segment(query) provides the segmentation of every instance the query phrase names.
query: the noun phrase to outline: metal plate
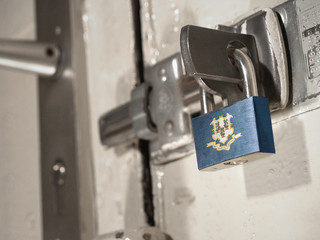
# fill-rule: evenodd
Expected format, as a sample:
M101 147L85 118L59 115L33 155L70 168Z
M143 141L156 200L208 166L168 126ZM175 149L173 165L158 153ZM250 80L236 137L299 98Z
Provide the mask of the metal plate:
M293 79L294 88L293 97L293 104L295 105L300 102L320 95L320 5L319 1L314 0L308 1L302 1L300 0L295 2L296 4L293 10L287 9L285 5L284 7L288 16L294 9L297 16L297 32L299 33L298 38L292 39L289 43L289 47L296 49L297 46L302 47L302 54L304 57L304 61L302 60L301 55L292 58L292 62L299 68L294 71L304 70L303 78L305 79L302 86L298 88L300 79ZM298 90L305 90L304 95L296 94ZM286 23L288 27L292 24L289 20Z
M152 88L150 95L150 100L151 118L156 125L158 134L155 140L150 142L150 152L152 161L157 164L161 164L175 160L190 154L194 151L193 140L191 128L191 119L189 113L185 110L182 85L183 71L181 57L179 53L172 56L147 69L145 75L146 82L149 83Z
M320 56L318 52L319 44L319 31L320 17L319 13L320 5L317 0L312 0L306 1L301 0L297 1L289 1L282 4L273 9L278 14L281 25L288 57L288 66L290 82L290 92L292 105L297 105L309 99L315 98L320 95L320 77L317 70L311 74L311 70L319 67ZM313 56L310 56L311 52L317 53Z
M81 26L81 11L75 11L75 7L81 8L80 1L64 1L36 0L37 28L38 41L55 42L62 51L61 70L57 75L56 79L39 78L39 97L40 119L42 194L43 222L43 239L82 239L93 235L93 197L90 159L91 153L89 148L90 144L88 121L87 94L86 84L85 59ZM80 204L85 204L85 208L81 208ZM81 214L87 217L81 219Z
M200 85L209 92L213 90L221 94L228 99L228 103L232 104L240 100L245 98L245 94L241 90L238 85L240 82L240 73L231 63L228 57L227 49L230 43L238 42L246 46L256 71L256 75L258 75L258 55L255 40L252 36L244 34L239 34L194 26L189 25L182 28L180 40L181 44L181 52L186 70L189 75L195 77Z
M248 49L253 61L255 65L258 63L255 40L252 36L244 34L239 34L194 26L189 25L181 28L181 51L184 61L187 73L194 76L203 78L207 85L212 82L206 80L209 79L216 81L231 82L239 83L240 75L236 68L232 65L228 58L227 50L228 46L231 42L238 41L245 45Z
M220 29L234 32L247 34L251 35L255 38L259 60L258 68L259 72L259 96L265 96L269 98L271 111L283 109L287 106L289 98L289 83L288 68L286 50L280 24L276 12L270 9L265 9L242 20L231 27L218 26Z

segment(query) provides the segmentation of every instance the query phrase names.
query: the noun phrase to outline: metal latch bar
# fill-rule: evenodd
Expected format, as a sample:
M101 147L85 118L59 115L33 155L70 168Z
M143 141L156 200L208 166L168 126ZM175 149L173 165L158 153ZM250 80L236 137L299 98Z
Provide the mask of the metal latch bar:
M216 111L221 106L229 105L247 97L246 90L250 90L246 80L242 81L238 70L231 65L227 55L228 45L236 40L245 46L249 51L252 75L257 76L257 80L254 80L254 89L258 89L252 95L265 96L270 98L270 107L271 111L285 108L288 101L288 87L287 60L281 30L276 13L270 9L266 9L231 27L219 26L225 32L193 26L185 26L181 32L181 51L186 69L190 77L184 75L180 54L176 54L151 67L147 68L145 72L145 83L133 90L132 101L104 115L100 120L100 130L102 143L110 147L135 138L150 140L150 155L154 163L162 164L179 158L189 154L194 151L193 139L191 125L191 114L200 114L200 101L202 104L202 108L206 107L206 112L212 111L213 100L220 97L220 101L214 104ZM245 23L254 26L255 18L264 33L259 35L252 27L246 29L245 34L239 32ZM265 63L272 74L267 76ZM233 58L237 58L237 52L232 51ZM278 53L269 56L270 51ZM240 65L246 62L236 60ZM270 96L271 88L276 88ZM268 45L267 53L263 53ZM202 89L200 93L198 83ZM219 43L215 46L215 40ZM276 24L271 26L271 22Z
M131 101L107 113L101 117L99 121L101 142L110 147L138 138L150 141L150 152L153 160L157 163L163 163L190 154L193 150L193 144L191 126L191 119L190 115L200 112L199 91L199 87L194 78L190 78L184 75L181 58L180 54L176 54L151 67L146 70L146 81L133 90L131 96Z

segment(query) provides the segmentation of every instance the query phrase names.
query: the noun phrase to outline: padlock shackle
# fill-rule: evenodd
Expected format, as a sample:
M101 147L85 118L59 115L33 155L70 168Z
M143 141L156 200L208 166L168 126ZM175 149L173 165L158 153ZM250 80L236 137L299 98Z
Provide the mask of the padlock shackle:
M201 111L201 115L206 114L213 111L214 109L214 95L206 91L205 89L201 87L200 90L200 97Z
M227 48L228 56L235 67L239 70L240 74L241 81L243 84L243 90L247 99L252 96L258 96L257 80L254 66L246 48L244 47L236 47L233 45L229 45L231 46ZM211 93L207 92L205 88L201 87L200 92L201 114L206 114L214 110L214 99Z
M228 48L229 57L231 57L235 64L235 67L237 67L240 73L241 80L243 81L243 89L245 93L246 98L248 98L252 96L258 96L258 92L257 81L256 75L253 63L250 57L243 49L239 48L235 48L231 47L232 48Z

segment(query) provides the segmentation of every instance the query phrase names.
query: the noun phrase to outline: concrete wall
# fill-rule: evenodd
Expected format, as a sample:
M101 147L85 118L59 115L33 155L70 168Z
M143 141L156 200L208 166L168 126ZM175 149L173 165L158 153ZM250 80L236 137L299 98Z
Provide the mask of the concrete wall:
M40 183L39 160L39 135L37 87L37 82L35 76L0 69L0 194L0 239L41 239L41 206ZM34 5L33 0L20 1L18 0L5 0L0 2L0 38L21 39L35 39Z

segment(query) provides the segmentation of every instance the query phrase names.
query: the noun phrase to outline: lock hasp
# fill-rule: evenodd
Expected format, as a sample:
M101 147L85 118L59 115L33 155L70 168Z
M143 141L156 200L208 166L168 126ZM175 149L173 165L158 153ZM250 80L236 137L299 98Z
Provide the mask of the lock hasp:
M228 167L233 165L237 165L261 157L260 154L271 153L275 153L275 151L268 99L263 97L250 97L218 111L197 117L192 120L198 166L199 170L214 170Z

